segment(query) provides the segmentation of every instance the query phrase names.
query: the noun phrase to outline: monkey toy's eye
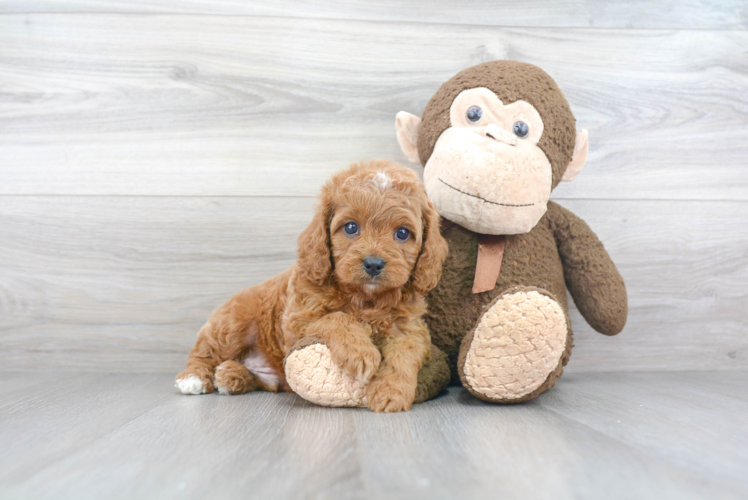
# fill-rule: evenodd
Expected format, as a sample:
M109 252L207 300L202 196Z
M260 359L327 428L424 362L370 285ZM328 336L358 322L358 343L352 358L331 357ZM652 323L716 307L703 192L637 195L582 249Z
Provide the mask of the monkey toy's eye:
M521 121L517 121L513 126L513 131L516 136L520 138L524 138L528 135L529 131L529 127L525 122Z
M359 229L357 223L353 222L349 222L344 225L344 231L347 235L351 236L356 235L359 231Z
M404 227L401 227L397 229L395 233L395 237L398 241L403 242L407 241L410 235L410 231Z
M481 120L482 114L482 109L478 106L472 106L467 110L467 114L466 114L468 122L472 123L476 123Z

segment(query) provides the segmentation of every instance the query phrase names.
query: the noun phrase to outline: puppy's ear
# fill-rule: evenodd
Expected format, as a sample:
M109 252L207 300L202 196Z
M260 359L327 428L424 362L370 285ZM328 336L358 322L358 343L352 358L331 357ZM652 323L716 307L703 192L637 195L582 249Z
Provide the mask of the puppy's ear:
M330 242L329 225L334 213L334 209L327 185L322 194L313 219L309 226L301 233L298 239L298 270L312 282L319 286L323 285L332 272L332 256L330 248Z
M442 236L440 231L441 219L433 204L424 193L422 197L423 223L423 238L421 252L415 266L413 274L413 287L420 293L425 295L438 284L442 271L442 266L446 258L448 250L448 244Z

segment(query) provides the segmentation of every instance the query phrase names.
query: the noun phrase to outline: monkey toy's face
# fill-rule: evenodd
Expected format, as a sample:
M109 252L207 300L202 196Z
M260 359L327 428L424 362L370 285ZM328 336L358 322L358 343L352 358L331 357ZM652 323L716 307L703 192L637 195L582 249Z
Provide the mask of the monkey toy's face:
M461 92L453 102L450 111L451 126L441 134L426 165L424 180L427 192L442 216L477 233L492 234L498 230L501 234L516 234L528 232L544 214L551 190L552 178L551 166L543 151L538 148L537 143L543 132L543 122L535 108L523 100L506 105L488 88L475 88Z
M503 100L488 87L476 86L462 89L449 88L451 101L440 96L445 90L441 88L424 113L424 126L429 128L426 134L420 134L422 127L420 118L401 111L397 117L398 139L408 159L419 163L425 158L424 182L429 197L443 217L476 233L509 235L529 232L545 213L552 188L561 180L571 180L583 166L587 151L587 135L585 130L574 135L574 123L572 114L554 113L550 123L545 123L540 111L525 99ZM533 96L552 91L551 87L543 87L529 94ZM563 165L554 169L549 157L562 159ZM538 145L545 133L543 146L557 153L551 156ZM569 108L558 90L564 105ZM526 85L532 87L532 78ZM558 122L565 120L571 124Z

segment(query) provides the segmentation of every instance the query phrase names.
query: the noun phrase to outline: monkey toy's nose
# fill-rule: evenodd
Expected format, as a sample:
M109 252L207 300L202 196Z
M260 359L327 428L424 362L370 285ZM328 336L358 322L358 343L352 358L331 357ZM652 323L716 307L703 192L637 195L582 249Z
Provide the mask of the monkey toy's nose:
M385 262L379 258L370 258L363 259L363 267L365 271L369 276L373 278L379 275L385 266Z
M496 141L502 143L512 146L517 146L517 139L515 135L505 131L500 128L494 124L487 124L483 129L483 134L487 137Z

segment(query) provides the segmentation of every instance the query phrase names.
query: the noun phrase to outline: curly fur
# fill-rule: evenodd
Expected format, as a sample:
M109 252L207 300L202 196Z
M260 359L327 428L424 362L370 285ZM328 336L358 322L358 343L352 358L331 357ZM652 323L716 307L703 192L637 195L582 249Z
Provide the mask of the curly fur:
M448 247L440 232L440 218L426 194L418 177L409 169L385 160L374 160L355 164L333 176L323 187L312 223L300 234L298 258L291 268L259 285L243 290L214 312L200 331L187 363L187 369L177 376L177 385L192 376L200 379L203 393L212 392L217 386L221 393L237 394L256 389L290 391L283 372L283 360L289 349L302 337L320 337L329 348L334 361L350 373L368 382L367 397L369 406L376 411L397 411L409 409L415 397L418 373L430 352L430 336L422 317L426 311L425 294L437 285ZM362 260L369 257L383 258L385 266L380 275L372 279L363 269ZM400 226L409 229L412 235L405 243L394 239L395 232ZM343 227L352 220L359 225L359 235L348 236Z

